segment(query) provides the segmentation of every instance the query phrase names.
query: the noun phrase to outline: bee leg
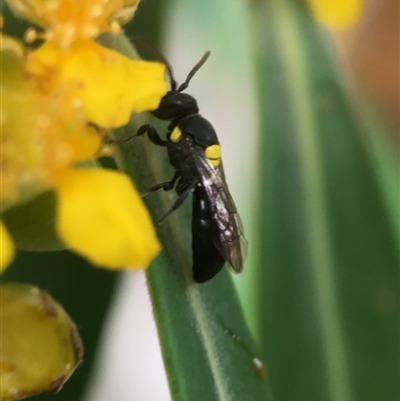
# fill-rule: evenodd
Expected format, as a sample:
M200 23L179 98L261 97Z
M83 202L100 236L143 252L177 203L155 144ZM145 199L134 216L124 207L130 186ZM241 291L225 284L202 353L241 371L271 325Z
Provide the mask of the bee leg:
M145 124L139 128L135 135L132 135L128 137L121 139L109 139L111 138L106 139L105 144L109 145L116 144L120 144L127 143L134 139L135 138L143 135L147 133L149 138L152 143L158 146L166 146L167 141L163 140L159 135L154 126L153 126L149 124Z
M143 197L147 196L148 194L156 191L160 189L164 189L164 191L168 191L173 189L176 182L180 175L177 173L175 173L171 180L166 182L161 182L163 183L156 184L150 187L143 193L140 195Z
M179 196L175 201L169 210L156 220L155 224L156 226L159 224L174 211L182 205L182 204L189 195L194 191L196 184L194 183L195 184L190 184Z
M162 146L165 147L168 141L162 140L154 126L149 124L146 124L141 127L137 130L136 136L141 136L145 134L147 132L149 140L154 144L158 146Z

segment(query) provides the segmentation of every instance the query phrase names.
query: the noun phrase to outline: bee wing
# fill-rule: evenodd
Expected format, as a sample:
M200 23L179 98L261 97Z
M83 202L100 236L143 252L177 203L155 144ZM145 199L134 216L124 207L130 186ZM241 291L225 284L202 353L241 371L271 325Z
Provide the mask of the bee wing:
M191 147L190 156L197 169L200 180L206 192L212 208L214 218L219 228L219 238L215 245L220 250L221 254L235 273L239 273L243 270L243 266L247 247L247 242L243 234L243 226L235 205L224 178L222 163L219 168L214 168L207 160L203 149L195 147Z

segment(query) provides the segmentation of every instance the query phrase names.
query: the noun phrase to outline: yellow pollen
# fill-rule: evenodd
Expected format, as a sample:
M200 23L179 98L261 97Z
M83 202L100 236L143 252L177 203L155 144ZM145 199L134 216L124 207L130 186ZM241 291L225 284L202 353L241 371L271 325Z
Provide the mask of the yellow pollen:
M210 163L215 167L215 168L219 166L220 162L221 153L221 149L220 145L211 145L205 149L205 154Z
M98 27L93 24L87 24L83 27L82 31L84 37L95 37L99 35L100 33L100 31Z
M24 38L27 43L31 43L35 41L35 40L39 38L38 36L38 32L34 29L33 28L29 28L26 32L24 36Z
M92 7L91 10L90 14L93 18L101 16L103 12L102 7L100 5L96 5Z
M112 21L110 25L110 32L115 36L119 35L121 32L121 28L120 24L116 21Z
M51 3L51 1L47 3L47 10L51 12L57 10L59 6L57 1L52 1Z
M177 127L175 127L171 134L169 138L172 142L178 142L180 140L181 136L181 132L179 128Z

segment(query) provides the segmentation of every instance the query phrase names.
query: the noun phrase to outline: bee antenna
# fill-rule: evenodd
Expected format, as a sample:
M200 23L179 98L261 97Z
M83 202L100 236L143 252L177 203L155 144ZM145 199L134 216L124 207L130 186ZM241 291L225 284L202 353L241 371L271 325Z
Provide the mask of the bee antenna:
M189 85L190 81L197 72L204 64L207 60L210 55L210 51L206 51L205 53L199 61L192 69L189 73L185 81L179 86L178 91L179 92L181 92L186 89Z
M178 85L177 82L174 77L173 70L170 64L164 55L154 47L150 44L150 43L145 37L141 36L136 36L133 40L134 42L139 44L143 47L159 61L165 64L170 81L171 89L173 91L175 91Z

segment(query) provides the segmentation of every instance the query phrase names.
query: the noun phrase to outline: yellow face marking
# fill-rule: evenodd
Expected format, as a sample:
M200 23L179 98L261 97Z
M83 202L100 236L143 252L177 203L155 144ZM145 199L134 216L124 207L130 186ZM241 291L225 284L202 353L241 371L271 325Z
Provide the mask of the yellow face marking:
M219 166L220 162L221 153L221 149L220 145L211 145L205 149L205 154L209 162L216 168Z
M169 138L172 142L178 142L180 139L182 134L179 128L177 127L175 127L171 134Z

